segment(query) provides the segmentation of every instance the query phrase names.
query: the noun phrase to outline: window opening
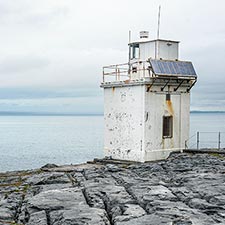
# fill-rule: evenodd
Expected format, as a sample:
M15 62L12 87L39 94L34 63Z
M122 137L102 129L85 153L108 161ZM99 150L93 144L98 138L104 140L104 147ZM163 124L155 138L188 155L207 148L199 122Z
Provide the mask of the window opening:
M163 138L172 138L173 128L173 117L171 116L163 116Z
M133 73L137 73L137 67L132 67L132 71Z
M136 44L132 46L132 59L138 59L139 57L139 44Z

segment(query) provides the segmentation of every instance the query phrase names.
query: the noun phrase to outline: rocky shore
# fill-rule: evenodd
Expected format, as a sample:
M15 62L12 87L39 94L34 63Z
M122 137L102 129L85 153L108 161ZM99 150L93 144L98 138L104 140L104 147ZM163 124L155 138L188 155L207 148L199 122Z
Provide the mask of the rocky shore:
M0 225L7 225L11 224L18 225L107 225L191 225L191 224L200 225L225 224L225 159L222 155L176 153L170 156L168 160L164 161L147 163L121 163L109 160L96 161L80 165L66 166L60 166L48 165L37 170L0 173Z

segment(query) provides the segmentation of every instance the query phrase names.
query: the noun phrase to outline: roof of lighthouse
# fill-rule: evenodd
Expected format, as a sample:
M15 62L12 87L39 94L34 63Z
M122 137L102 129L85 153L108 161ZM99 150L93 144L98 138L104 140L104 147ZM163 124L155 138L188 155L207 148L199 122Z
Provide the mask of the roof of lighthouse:
M155 42L159 41L157 42L167 42L172 43L170 42L175 43L180 43L180 41L171 40L163 39L156 39L144 38L140 38L140 39L133 41L127 44L130 45L144 43Z
M190 76L195 77L197 76L194 68L191 62L185 61L180 61L162 60L150 59L150 64L152 68L154 74L160 76Z

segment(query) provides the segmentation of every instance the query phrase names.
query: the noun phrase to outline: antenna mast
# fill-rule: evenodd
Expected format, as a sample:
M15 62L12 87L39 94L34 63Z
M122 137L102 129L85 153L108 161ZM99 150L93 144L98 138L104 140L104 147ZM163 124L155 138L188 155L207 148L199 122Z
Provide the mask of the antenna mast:
M160 15L161 9L161 5L159 5L158 18L158 26L157 35L157 39L159 39L160 31Z
M160 29L160 17L161 5L159 5L158 17L158 21L157 36L157 41L159 39ZM157 59L158 53L158 44L156 40L155 42L155 59Z
M129 45L131 41L131 30L129 30Z

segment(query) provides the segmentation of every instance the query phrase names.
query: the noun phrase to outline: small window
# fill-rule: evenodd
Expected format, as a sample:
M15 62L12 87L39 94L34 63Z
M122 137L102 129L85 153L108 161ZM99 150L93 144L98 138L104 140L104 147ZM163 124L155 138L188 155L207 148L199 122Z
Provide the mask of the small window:
M166 94L166 101L170 101L171 99L171 95L170 94Z
M173 117L171 116L163 116L163 138L172 138L173 128Z
M132 71L133 73L137 73L137 67L132 67Z
M138 59L139 57L139 44L134 44L132 47L132 57L130 58L134 59Z

